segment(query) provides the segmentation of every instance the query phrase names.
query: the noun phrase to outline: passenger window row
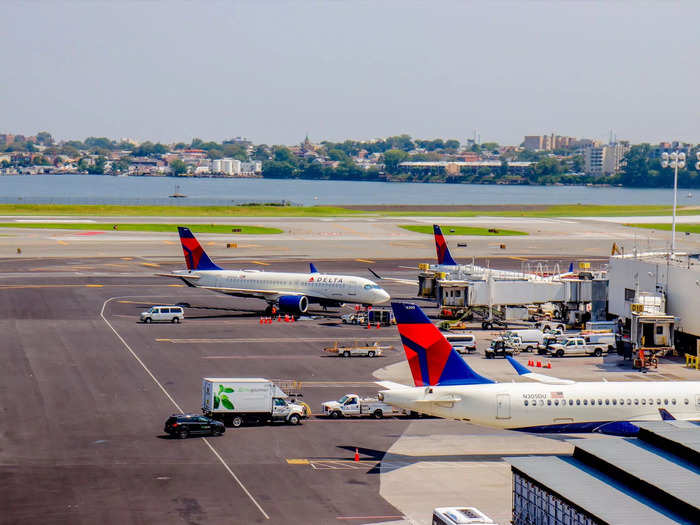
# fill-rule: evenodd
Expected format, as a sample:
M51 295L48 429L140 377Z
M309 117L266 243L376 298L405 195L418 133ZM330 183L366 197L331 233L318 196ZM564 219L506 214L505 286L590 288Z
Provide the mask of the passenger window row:
M596 405L601 406L604 404L608 406L627 405L656 405L661 406L662 404L668 406L670 404L675 407L678 402L674 397L670 399L666 398L662 399L658 398L655 400L652 398L641 398L600 399L583 399L578 398L576 399L561 400L557 399L523 400L523 406L559 406L594 406ZM689 399L684 398L682 404L689 405Z

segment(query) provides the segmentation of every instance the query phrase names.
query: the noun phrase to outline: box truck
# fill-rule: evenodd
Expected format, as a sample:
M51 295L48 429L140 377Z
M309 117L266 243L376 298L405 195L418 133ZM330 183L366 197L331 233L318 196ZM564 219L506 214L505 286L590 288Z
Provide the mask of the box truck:
M266 423L270 422L283 421L293 425L299 424L306 415L305 408L301 405L287 401L288 395L284 392L272 381L262 378L203 378L202 387L202 410L205 415L221 421L232 427L239 427L246 422Z

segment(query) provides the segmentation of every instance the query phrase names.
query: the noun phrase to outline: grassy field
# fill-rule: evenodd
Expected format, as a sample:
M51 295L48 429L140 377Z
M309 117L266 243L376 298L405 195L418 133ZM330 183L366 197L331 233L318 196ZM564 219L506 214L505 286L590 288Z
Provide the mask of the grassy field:
M496 229L490 230L486 228L461 226L452 226L446 225L441 227L442 231L444 235L462 235L485 236L503 236L524 235L528 235L528 233L514 230ZM406 230L418 233L428 234L433 235L433 227L429 225L401 225L400 227Z
M625 226L650 229L656 230L671 231L672 225L669 223L651 223L647 224L643 223L641 224L625 224ZM700 233L700 224L676 224L676 232Z
M201 217L307 217L360 216L432 216L436 215L462 217L486 216L503 217L577 217L588 216L597 217L670 215L672 206L648 205L639 206L587 205L571 204L526 206L521 209L512 205L504 205L502 209L492 206L486 206L481 209L477 206L461 210L442 211L439 206L432 208L428 206L412 211L393 211L390 207L377 211L367 211L330 206L266 206L262 205L246 206L132 206L110 205L82 205L0 204L0 215L73 216L116 216ZM681 208L677 211L679 215L700 215L700 208Z
M372 212L387 216L433 216L438 215L443 216L466 217L482 216L505 217L603 217L630 216L647 216L670 215L672 211L672 206L649 205L639 206L633 205L629 206L587 205L570 204L570 205L549 205L538 206L534 209L513 209L513 206L506 206L501 210L496 209L480 210L449 211L443 212L430 211L394 212L390 211ZM700 215L700 209L694 208L678 208L677 215Z
M277 234L284 233L282 229L257 226L239 225L207 224L196 224L191 227L194 233L251 234ZM96 231L114 230L114 224L96 223L47 223L33 222L29 223L21 222L12 222L8 223L0 223L0 228L24 228L47 229L62 229ZM177 224L147 224L123 223L121 224L116 224L118 231L161 232L167 232L172 233L176 232ZM233 232L234 229L240 229L240 231Z
M293 206L156 206L87 205L0 204L0 215L43 215L62 216L66 215L83 216L147 216L170 217L288 217L355 215L359 212L338 207L322 206L299 207Z

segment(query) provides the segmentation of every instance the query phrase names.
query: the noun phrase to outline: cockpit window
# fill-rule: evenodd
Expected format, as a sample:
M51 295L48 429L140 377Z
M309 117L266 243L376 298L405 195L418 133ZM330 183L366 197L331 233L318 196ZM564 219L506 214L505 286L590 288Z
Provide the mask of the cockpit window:
M380 289L382 288L378 285L366 284L364 285L364 289L368 289L366 290L373 289Z

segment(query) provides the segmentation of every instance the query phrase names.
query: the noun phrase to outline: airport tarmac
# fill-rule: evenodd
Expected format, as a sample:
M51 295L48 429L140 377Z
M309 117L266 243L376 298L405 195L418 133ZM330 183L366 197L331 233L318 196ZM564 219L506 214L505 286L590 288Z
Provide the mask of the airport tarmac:
M377 377L408 382L409 376L395 328L368 329L340 323L336 312L293 323L258 324L261 301L231 298L191 288L154 275L183 263L124 256L109 258L37 258L0 260L4 365L0 371L0 415L7 424L0 426L0 523L307 523L311 524L400 522L427 525L433 506L472 503L502 522L510 515L510 480L503 456L526 453L553 454L571 448L563 439L495 431L456 421L405 418L328 420L314 416L297 427L281 425L231 428L219 438L165 439L162 426L169 414L181 411L200 411L202 376L259 377L302 380L305 401L317 414L321 403L353 391L365 396L377 392ZM367 275L368 264L386 277L413 278L418 259L329 260L328 255L316 261L321 271ZM616 365L614 356L603 359L579 358L557 360L551 373L563 378L639 378L638 374ZM321 349L335 341L381 341L397 347L384 357L343 359L325 355ZM137 322L139 312L152 304L189 302L184 324L143 325ZM506 361L467 357L476 370L501 381L515 379ZM308 260L262 256L254 267L306 272ZM693 373L675 364L665 364L646 376L676 380ZM413 299L417 287L388 282L385 288L397 299ZM492 267L520 269L521 260L501 256L488 262ZM481 350L491 334L476 330ZM563 266L578 258L556 259ZM352 461L356 447L362 461ZM593 258L594 265L604 264L605 259Z
M180 257L180 246L174 227L172 233L122 232L118 230L119 223L164 223L188 225L197 233L196 225L209 223L270 226L282 229L284 233L275 235L203 234L198 236L213 257L248 258L260 255L288 258L326 258L330 252L334 259L377 258L434 258L434 246L431 235L410 232L399 227L406 224L429 225L433 223L525 231L527 236L449 236L448 241L454 256L468 260L471 256L555 257L561 254L575 254L581 257L594 257L610 255L613 242L628 253L634 250L659 250L670 245L670 232L626 227L624 222L643 222L644 218L626 217L619 221L614 218L465 217L416 216L398 217L361 216L357 217L300 217L296 218L234 217L179 218L155 217L3 217L2 222L17 222L17 228L3 228L0 237L0 257L136 257L175 261ZM21 228L30 222L96 222L117 225L117 230L42 230ZM677 238L678 249L696 252L700 251L700 235L678 233ZM663 223L663 217L654 219Z

